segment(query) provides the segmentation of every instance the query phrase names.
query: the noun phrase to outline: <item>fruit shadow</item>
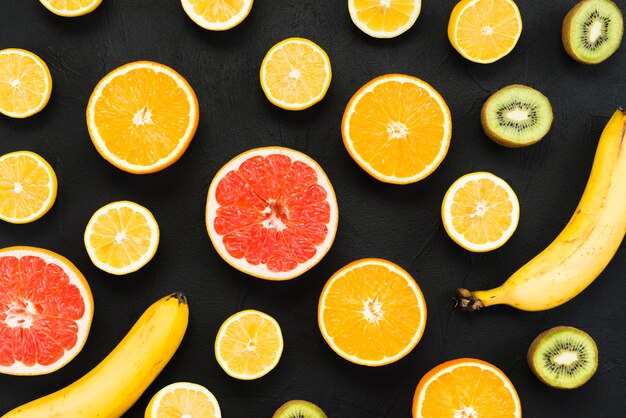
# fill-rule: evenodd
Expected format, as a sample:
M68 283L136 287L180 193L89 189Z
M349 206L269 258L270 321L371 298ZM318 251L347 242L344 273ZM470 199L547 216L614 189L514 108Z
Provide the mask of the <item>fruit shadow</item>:
M59 16L49 11L42 6L41 9L41 13L45 15L44 19L45 19L47 27L63 33L77 35L86 35L94 32L99 29L96 27L103 25L105 21L105 16L112 6L110 1L103 1L95 10L85 15L76 17L67 17Z

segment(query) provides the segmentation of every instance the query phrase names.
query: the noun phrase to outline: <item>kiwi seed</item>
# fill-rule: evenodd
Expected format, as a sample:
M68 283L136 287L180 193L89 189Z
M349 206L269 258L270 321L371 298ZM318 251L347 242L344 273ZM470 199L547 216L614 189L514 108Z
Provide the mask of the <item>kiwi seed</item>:
M530 368L537 377L547 385L560 389L573 389L579 387L588 381L594 374L598 366L598 351L594 340L585 332L573 327L560 326L547 330L536 337L529 349L527 357Z
M277 410L273 416L273 418L327 418L326 414L316 405L310 402L302 400L293 400L284 404Z

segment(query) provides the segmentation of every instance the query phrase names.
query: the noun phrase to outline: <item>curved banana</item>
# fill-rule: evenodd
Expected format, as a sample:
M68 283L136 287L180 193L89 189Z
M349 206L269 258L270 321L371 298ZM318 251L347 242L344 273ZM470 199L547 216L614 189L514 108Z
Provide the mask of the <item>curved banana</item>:
M615 113L605 128L600 139L588 183L576 211L567 225L559 235L546 249L517 271L500 287L489 290L471 292L465 289L459 289L456 296L457 302L462 309L470 311L497 304L506 304L522 310L531 311L546 310L560 305L575 297L593 282L608 264L619 248L626 232L626 112L620 108Z
M174 355L186 331L188 320L188 306L185 296L179 292L160 299L148 308L114 350L99 364L83 377L63 389L18 407L4 415L3 418L87 418L91 417L106 418L117 418L122 416L137 400Z

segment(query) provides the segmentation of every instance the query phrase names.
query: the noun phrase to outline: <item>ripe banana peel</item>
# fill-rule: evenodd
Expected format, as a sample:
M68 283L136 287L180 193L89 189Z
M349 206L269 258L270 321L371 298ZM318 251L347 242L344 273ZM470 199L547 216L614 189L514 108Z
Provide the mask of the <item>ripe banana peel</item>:
M105 359L86 375L63 389L16 408L1 418L119 418L133 405L174 355L185 333L188 322L188 306L185 296L179 292L162 298L148 308L118 345Z
M609 263L619 248L626 231L626 112L620 108L614 114L606 126L601 136L588 182L578 207L567 225L554 241L542 252L518 270L502 286L489 290L471 291L459 288L455 297L462 310L473 311L485 307L500 304L506 304L525 311L539 311L554 308L574 298L595 280Z

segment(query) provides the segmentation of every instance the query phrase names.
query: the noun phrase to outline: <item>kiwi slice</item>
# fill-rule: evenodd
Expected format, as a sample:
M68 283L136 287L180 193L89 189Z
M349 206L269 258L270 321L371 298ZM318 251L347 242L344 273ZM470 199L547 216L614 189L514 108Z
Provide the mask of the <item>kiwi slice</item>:
M284 404L277 410L273 416L273 418L327 418L327 415L316 405L310 402L302 400L293 400Z
M547 97L538 91L529 87L521 85L512 85L499 90L491 95L482 108L481 119L484 132L487 136L500 145L515 148L531 145L541 140L550 130L553 120L552 108Z
M620 46L624 30L624 22L622 13L616 4L609 0L582 0L566 16L562 29L562 38L565 49L572 58L586 64L597 64L609 58Z
M560 326L548 330L538 335L529 348L527 359L531 369L538 378L549 386L561 389L573 389L579 387L585 383L594 375L598 365L598 351L594 340L585 332L573 327Z

